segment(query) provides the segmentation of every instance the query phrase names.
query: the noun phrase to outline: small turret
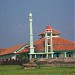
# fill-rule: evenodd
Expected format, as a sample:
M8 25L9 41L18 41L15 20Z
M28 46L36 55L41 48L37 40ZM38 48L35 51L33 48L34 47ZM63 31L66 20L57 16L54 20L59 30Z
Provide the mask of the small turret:
M51 32L52 30L51 26L49 25L47 25L46 28L46 32Z

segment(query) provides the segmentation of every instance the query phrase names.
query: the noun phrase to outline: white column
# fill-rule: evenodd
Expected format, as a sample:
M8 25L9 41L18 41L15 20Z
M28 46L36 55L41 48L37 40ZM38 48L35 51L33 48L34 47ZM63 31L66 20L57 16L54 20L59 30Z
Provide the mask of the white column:
M64 57L68 57L66 55L66 52L64 52Z
M50 43L51 47L51 52L53 52L52 40L52 32L51 30L50 37L50 41L51 45Z
M47 53L47 33L45 31L45 53Z
M35 57L36 59L36 55L35 53Z
M30 53L30 59L32 59L32 55Z
M12 56L12 59L16 60L16 54Z
M32 55L34 53L33 40L33 36L32 23L32 12L31 14L30 12L29 17L30 28L30 60L32 57L31 53Z
M73 52L73 57L75 57L75 52Z
M50 45L51 49L51 58L53 58L53 53L54 55L53 48L52 37L52 31L51 29L50 37L51 47Z
M48 59L48 54L47 52L46 58Z
M53 56L54 52L51 53L51 58L53 58Z
M46 58L48 58L48 41L47 32L45 32L45 48Z

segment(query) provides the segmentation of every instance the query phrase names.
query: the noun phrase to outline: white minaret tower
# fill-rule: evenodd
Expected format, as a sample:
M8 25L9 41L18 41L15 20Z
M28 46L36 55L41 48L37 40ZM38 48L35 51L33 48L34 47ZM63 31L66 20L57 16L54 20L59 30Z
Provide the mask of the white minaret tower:
M32 23L32 13L29 14L29 18L30 30L30 54L29 52L30 56L30 60L32 57L32 56L34 53L33 40L33 36Z
M45 36L45 53L47 53L47 57L48 59L48 54L51 54L51 58L53 58L53 52L54 54L53 50L52 39L52 30L50 25L48 25L47 27L46 25Z

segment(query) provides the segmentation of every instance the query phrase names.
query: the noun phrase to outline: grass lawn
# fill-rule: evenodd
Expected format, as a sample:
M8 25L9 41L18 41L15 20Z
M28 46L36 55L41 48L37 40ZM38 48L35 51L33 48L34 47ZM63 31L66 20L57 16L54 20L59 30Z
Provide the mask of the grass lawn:
M73 67L66 67L68 66L59 67L55 66L57 67L43 67L32 69L25 69L21 66L17 65L0 65L0 75L75 75L75 66Z

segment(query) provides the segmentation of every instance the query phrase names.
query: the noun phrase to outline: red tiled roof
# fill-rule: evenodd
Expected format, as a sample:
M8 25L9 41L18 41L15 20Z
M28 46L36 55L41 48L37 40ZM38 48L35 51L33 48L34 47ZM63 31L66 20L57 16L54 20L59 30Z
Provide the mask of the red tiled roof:
M0 54L7 49L4 48L0 48Z
M52 29L52 34L60 34L62 33L54 29ZM40 33L39 36L41 35L45 35L44 31Z
M0 55L3 55L12 53L23 46L23 44L18 44L20 45L10 47L5 49L4 51L0 53Z
M55 37L51 38L53 39L53 50L55 51L59 50L57 51L66 50L75 50L75 43L69 40L65 39L61 37ZM42 39L39 39L34 42L35 50L36 52L36 50L39 51L44 51L45 49L45 38L40 38ZM27 51L29 51L29 44L28 46L19 52L20 53Z
M59 51L64 50L75 50L75 42L73 42L69 40L65 39L61 37L53 37L52 40L53 38L52 42L53 40L53 49L54 51L59 50ZM15 51L25 45L23 44L19 44L21 45L14 46L4 49L0 49L0 55L10 54L11 53L15 52ZM42 51L46 50L45 49L45 38L43 38L45 37L41 38L37 40L34 42L35 50ZM29 45L26 46L26 47L18 52L17 53L29 52ZM50 42L49 40L48 42Z
M1 51L7 50L4 48L0 48L0 52Z
M59 51L64 50L75 50L75 42L73 42L69 40L65 39L61 37L54 37L52 38L53 40L53 49L54 51L59 50ZM42 51L46 50L45 49L45 38L44 37L40 39L39 39L34 42L35 50ZM15 51L25 45L23 44L19 44L21 45L14 46L7 48L0 52L0 55L10 54L11 53L15 52ZM18 52L17 53L29 52L29 45L26 46L26 47ZM2 50L1 48L0 50ZM48 42L49 42L49 41L48 40Z
M52 38L53 40L53 50L75 50L75 43L69 40L59 37L54 37ZM34 42L35 46L35 50L44 50L45 48L44 44L45 42L45 38L42 38Z
M59 37L55 38L54 37L53 44L53 49L56 50L75 50L75 43L69 40Z

